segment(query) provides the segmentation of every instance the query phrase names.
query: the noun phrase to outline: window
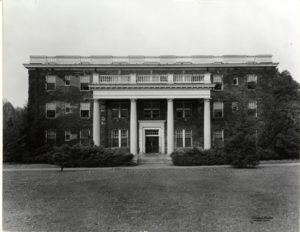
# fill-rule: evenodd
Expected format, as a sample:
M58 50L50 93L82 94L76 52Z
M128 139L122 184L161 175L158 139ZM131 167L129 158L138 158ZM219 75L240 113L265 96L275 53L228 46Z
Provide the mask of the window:
M257 102L255 101L250 101L248 104L248 116L252 116L257 117Z
M81 129L80 132L80 144L86 145L90 145L90 130L88 129Z
M234 112L238 111L238 102L232 102L232 112Z
M223 129L217 129L215 130L214 131L214 146L217 147L221 147L223 146L224 138L224 133Z
M111 146L114 147L128 147L128 130L124 129L113 129L111 132Z
M213 117L216 118L223 118L223 102L214 102L213 105Z
M214 90L219 91L223 90L223 76L221 75L214 75L213 78L213 83L214 83L216 84Z
M65 103L65 114L70 114L71 112L71 104L69 103Z
M176 147L192 147L192 130L180 129L179 129L175 131Z
M89 86L88 86L90 82L90 76L80 76L80 90L83 91L89 91Z
M190 102L177 102L176 105L176 114L177 118L190 118L192 115L192 103Z
M46 76L46 90L49 91L54 91L56 88L56 76Z
M71 141L71 139L72 135L70 130L66 130L65 133L65 141Z
M145 102L144 105L144 118L147 119L159 119L160 117L160 106L159 102Z
M56 141L56 130L54 129L50 129L46 130L45 136L46 138L46 144L48 144L55 145Z
M238 77L236 77L232 79L232 85L233 85L237 86L238 84Z
M71 76L65 76L65 86L70 86L71 82Z
M115 118L128 118L128 104L125 102L117 102L112 104L112 117Z
M257 81L257 76L255 75L248 75L247 78L247 88L251 90L252 90L256 89Z
M90 103L80 103L80 117L83 118L89 118L90 116Z
M56 103L46 103L46 118L56 118Z

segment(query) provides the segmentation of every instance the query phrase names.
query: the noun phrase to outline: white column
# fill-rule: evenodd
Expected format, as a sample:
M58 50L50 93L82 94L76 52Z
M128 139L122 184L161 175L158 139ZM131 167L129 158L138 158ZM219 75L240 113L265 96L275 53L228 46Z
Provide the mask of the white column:
M173 99L168 99L167 102L167 154L170 155L174 150L174 122Z
M210 100L208 99L204 99L204 150L209 150L211 147L211 124L210 107Z
M136 99L131 99L130 114L130 153L132 153L135 157L137 154L137 114Z
M98 146L100 145L100 113L99 104L99 100L95 99L94 98L93 107L93 140L95 145Z

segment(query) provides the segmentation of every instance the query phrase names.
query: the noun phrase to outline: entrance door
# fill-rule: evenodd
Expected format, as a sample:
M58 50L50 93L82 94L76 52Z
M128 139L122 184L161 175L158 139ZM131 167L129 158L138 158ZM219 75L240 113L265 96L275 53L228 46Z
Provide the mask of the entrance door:
M150 129L145 131L145 152L148 153L159 153L159 130L157 129Z
M146 153L158 153L159 151L159 137L157 136L151 136L153 137L146 136Z

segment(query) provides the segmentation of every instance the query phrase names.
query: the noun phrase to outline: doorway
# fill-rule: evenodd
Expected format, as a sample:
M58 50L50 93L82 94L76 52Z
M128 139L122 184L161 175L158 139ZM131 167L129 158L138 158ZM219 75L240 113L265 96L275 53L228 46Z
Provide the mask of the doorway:
M149 154L150 153L159 153L159 130L157 129L149 129L145 130L145 152Z

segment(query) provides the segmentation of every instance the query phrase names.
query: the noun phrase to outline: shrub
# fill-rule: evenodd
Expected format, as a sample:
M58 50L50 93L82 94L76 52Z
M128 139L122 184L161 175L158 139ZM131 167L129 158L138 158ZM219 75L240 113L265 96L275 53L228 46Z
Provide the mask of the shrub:
M112 149L94 146L93 147L80 145L68 146L70 145L61 145L63 146L53 148L53 151L44 154L52 158L52 163L59 165L62 169L62 171L64 167L108 167L126 165L132 160L133 156L127 150L121 149Z
M183 166L189 166L208 165L216 165L227 164L228 162L225 154L222 149L218 149L204 150L197 148L193 148L191 149L184 149L178 150L172 153L171 156L174 165Z
M238 133L238 134L234 136L226 142L225 150L228 155L229 161L232 166L238 168L248 168L257 166L259 163L259 152L257 152L256 147L256 141L255 136L250 134Z

